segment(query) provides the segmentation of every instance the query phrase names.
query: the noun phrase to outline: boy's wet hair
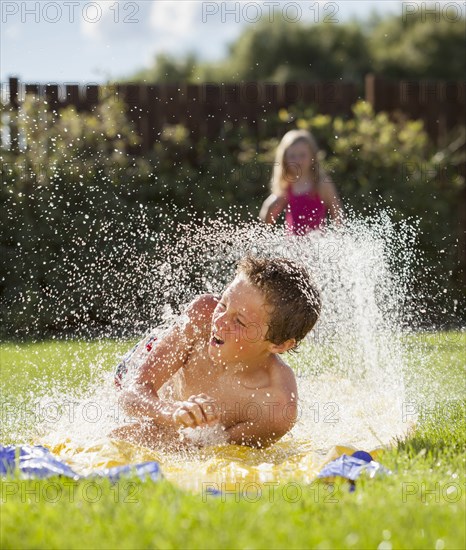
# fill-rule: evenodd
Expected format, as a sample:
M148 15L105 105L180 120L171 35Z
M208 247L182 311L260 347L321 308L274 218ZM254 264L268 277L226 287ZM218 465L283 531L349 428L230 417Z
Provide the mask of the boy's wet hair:
M295 339L298 344L313 327L318 319L321 308L320 294L309 273L306 268L284 258L276 258L270 259L247 256L238 263L237 270L237 275L243 275L264 294L265 300L270 307L269 320L269 327L265 339L277 345L282 343L289 339Z

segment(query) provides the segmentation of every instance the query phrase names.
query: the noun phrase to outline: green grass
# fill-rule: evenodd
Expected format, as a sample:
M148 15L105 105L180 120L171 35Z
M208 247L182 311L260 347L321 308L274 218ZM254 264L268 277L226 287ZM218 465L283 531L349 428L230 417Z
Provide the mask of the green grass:
M355 494L348 492L346 483L330 487L323 484L267 486L261 493L242 493L219 496L185 493L167 482L155 483L126 479L112 486L107 480L71 482L67 480L25 481L15 478L2 481L0 508L0 547L5 548L385 548L464 548L466 543L465 528L465 484L466 452L464 402L458 398L463 393L464 365L465 333L437 333L406 337L405 344L412 360L410 375L414 378L429 375L429 384L436 387L435 408L423 411L415 432L395 448L385 453L380 461L394 473L389 477L359 480ZM75 384L85 385L88 378L100 375L92 365L102 365L103 370L111 367L120 353L127 349L128 343L104 342L51 342L19 345L5 344L1 346L1 378L2 402L26 399L35 390L32 382L39 374L45 388ZM416 372L420 348L424 360Z

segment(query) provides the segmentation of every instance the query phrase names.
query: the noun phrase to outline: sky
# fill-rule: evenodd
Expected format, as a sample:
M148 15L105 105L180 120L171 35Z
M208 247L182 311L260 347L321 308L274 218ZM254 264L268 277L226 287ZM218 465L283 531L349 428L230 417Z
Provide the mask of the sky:
M191 52L206 60L218 60L226 55L228 44L235 40L246 26L255 24L260 16L274 18L274 8L290 22L323 22L330 24L346 21L354 17L364 19L372 12L402 14L403 6L410 5L412 9L418 9L423 2L403 2L395 0L319 1L304 0L292 1L263 1L221 2L193 0L148 0L140 1L118 0L47 0L37 1L1 0L0 47L0 76L2 84L11 76L16 76L24 83L98 83L129 76L140 69L151 65L155 55L161 52L179 56Z

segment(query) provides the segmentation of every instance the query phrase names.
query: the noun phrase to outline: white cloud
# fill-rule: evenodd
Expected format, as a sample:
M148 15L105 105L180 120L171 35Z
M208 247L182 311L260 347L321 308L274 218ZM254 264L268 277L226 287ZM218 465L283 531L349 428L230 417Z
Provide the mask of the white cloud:
M12 24L7 26L3 29L2 33L4 33L4 37L7 39L14 40L21 38L23 34L22 31L21 25L17 24Z
M175 55L180 55L190 52L194 52L205 58L221 58L226 51L226 43L238 36L245 22L240 16L237 23L234 17L227 16L223 23L216 17L206 15L206 6L213 5L219 7L219 16L226 5L238 3L206 2L199 0L152 0L133 2L122 0L116 2L104 0L93 1L88 14L81 17L80 31L82 35L101 45L112 47L126 43L129 48L137 48L140 61L149 62L155 53L165 52Z
M150 25L153 30L179 38L185 37L200 20L197 15L201 12L201 2L191 1L169 0L157 0L152 3L150 18Z
M199 20L198 15L200 12L200 2L192 1L172 1L158 0L153 2L149 21L152 34L152 45L158 51L170 51L176 53L180 53L189 48L189 44L192 43L193 35L196 34L196 26Z
M80 28L83 35L96 41L110 43L120 43L123 41L133 39L143 39L148 37L151 31L149 21L154 0L144 1L137 1L118 0L114 1L102 0L97 0L87 3L87 12L83 7L80 17Z
M205 58L221 58L225 52L227 42L232 40L239 35L244 24L244 20L235 21L235 17L224 19L222 24L221 11L223 5L232 4L228 2L208 2L197 0L157 0L152 3L152 8L150 21L153 32L152 46L155 52L168 52L174 54L179 54L188 52L194 52ZM220 19L216 16L210 16L208 10L210 5L217 8Z

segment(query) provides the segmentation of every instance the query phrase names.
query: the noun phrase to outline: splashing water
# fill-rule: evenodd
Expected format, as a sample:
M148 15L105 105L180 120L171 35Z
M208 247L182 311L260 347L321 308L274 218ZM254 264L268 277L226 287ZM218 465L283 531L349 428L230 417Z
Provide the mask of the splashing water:
M184 305L200 292L220 293L232 278L237 260L249 252L257 255L286 257L302 263L309 269L322 293L322 316L297 354L283 357L296 371L299 393L299 417L294 429L270 449L260 450L213 444L205 448L178 452L152 451L108 439L107 434L124 421L113 384L113 373L103 369L98 357L91 366L91 382L85 379L79 389L64 386L41 392L40 379L33 384L30 400L45 410L52 402L67 410L67 414L56 414L58 422L43 421L26 427L7 426L17 443L27 439L47 445L85 474L96 467L158 459L168 478L173 477L185 487L198 488L207 481L266 480L309 480L314 477L324 455L337 445L348 445L369 450L386 445L406 435L410 427L403 413L405 399L405 355L402 343L403 318L406 314L408 286L413 262L415 229L407 223L395 225L386 212L371 220L351 219L342 227L297 238L285 236L283 230L253 223L236 223L232 217L183 225L177 241L169 240L161 233L153 236L144 226L134 237L147 243L144 252L137 252L128 239L119 247L109 247L107 255L95 259L96 272L101 278L100 294L105 293L105 279L114 276L115 263L126 268L119 276L119 295L103 295L112 329L132 335L145 333L155 318L163 326L170 324ZM70 272L69 287L87 285L76 270ZM167 235L174 230L167 221ZM135 280L140 284L134 296Z

